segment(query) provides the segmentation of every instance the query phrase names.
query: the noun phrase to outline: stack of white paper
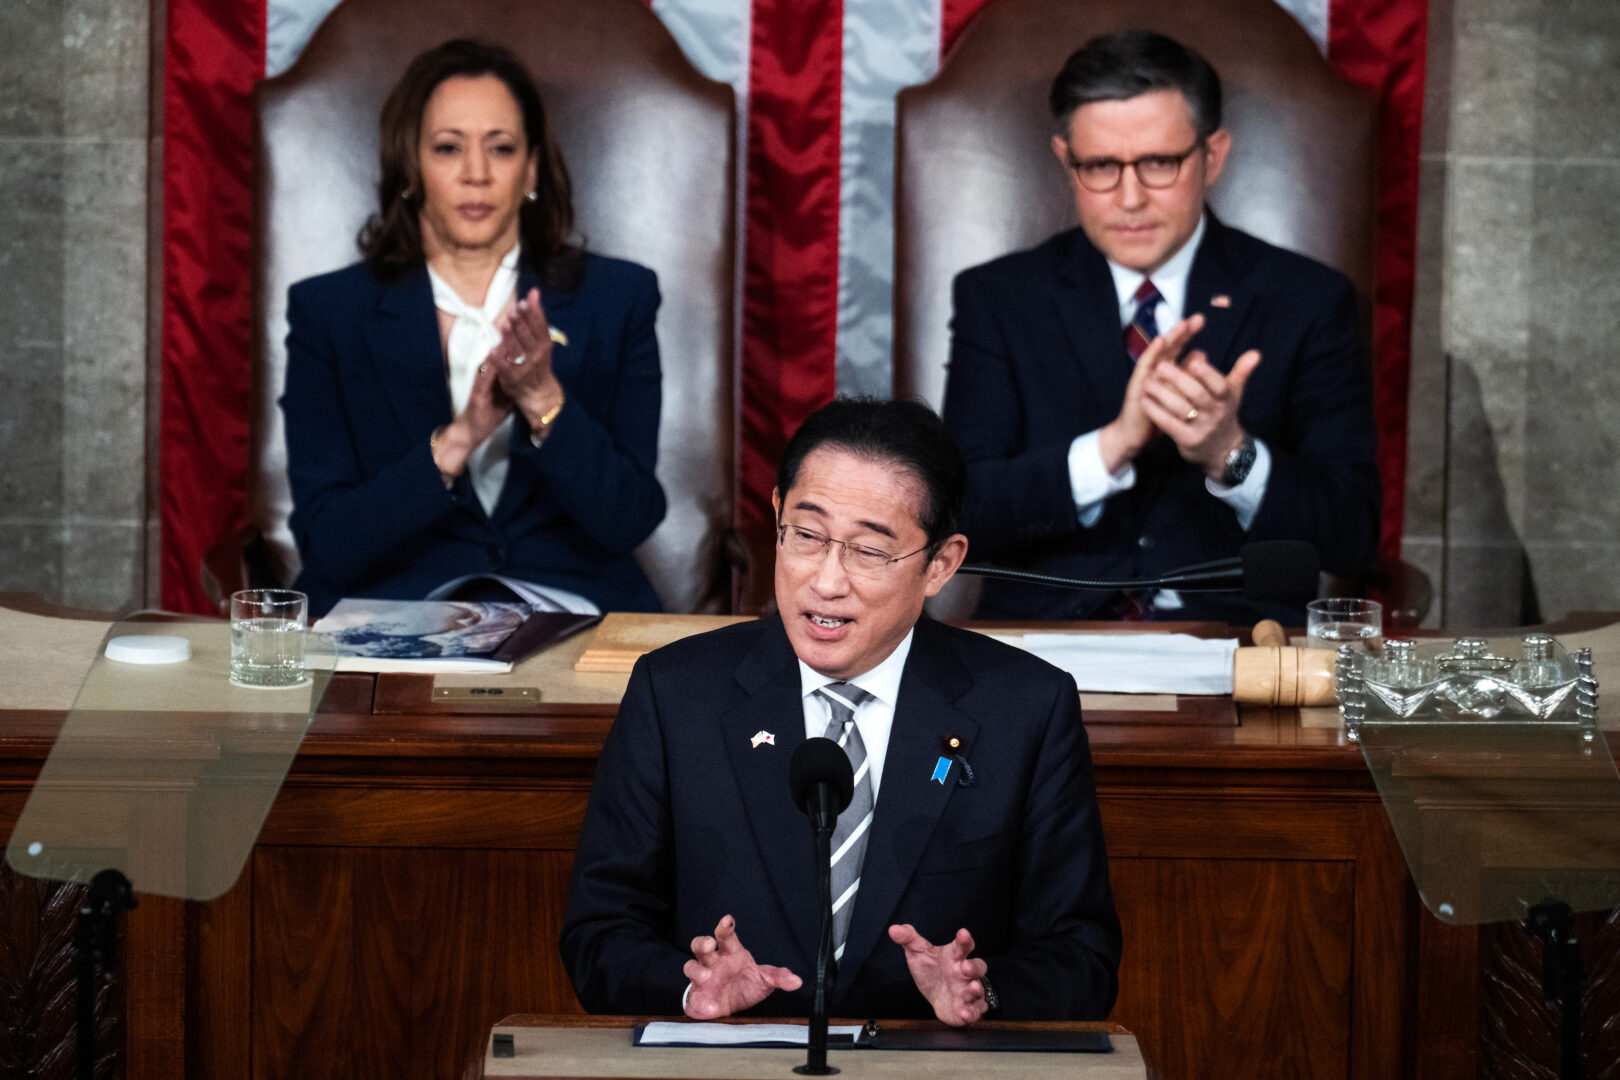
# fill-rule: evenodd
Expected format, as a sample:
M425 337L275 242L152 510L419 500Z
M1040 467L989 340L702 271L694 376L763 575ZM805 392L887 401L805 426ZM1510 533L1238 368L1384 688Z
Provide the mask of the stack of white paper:
M1233 685L1233 654L1238 644L1236 639L1203 639L1184 634L1099 634L1027 633L1022 636L1022 647L1073 675L1081 691L1128 693L1231 694Z

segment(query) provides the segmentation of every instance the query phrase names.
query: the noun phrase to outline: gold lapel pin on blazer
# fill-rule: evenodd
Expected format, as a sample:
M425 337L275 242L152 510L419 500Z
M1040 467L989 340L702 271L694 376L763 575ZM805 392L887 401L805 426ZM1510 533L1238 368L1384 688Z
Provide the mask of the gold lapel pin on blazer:
M958 786L965 787L971 785L975 779L973 771L962 752L964 742L957 734L946 734L941 738L943 754L936 765L935 774L930 778L944 784L944 778L948 773L949 763L954 761L961 764L962 769L957 781ZM945 765L945 771L940 771L939 764Z
M548 334L551 340L558 345L567 346L569 343L568 337L565 332L554 326L548 326Z

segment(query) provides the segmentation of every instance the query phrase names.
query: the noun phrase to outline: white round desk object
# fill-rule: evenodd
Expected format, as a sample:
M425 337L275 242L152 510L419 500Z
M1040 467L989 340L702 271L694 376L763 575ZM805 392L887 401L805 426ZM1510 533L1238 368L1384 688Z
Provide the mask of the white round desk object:
M189 660L191 654L189 641L186 637L166 635L125 635L108 640L104 653L108 659L124 663L152 665L177 663Z

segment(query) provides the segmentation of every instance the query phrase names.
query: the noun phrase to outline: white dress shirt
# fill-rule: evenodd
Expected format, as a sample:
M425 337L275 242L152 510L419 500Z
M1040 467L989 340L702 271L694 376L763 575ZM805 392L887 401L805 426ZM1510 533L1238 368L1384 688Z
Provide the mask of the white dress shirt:
M466 303L430 265L428 271L435 308L453 317L446 345L447 376L453 416L459 416L466 408L478 369L500 341L499 319L516 295L520 246L515 244L502 260L488 288L482 306ZM470 452L465 462L470 482L485 513L492 517L508 475L513 418L510 412L486 439ZM465 575L429 594L429 599L442 592L446 597L462 582L480 576L495 578L540 610L568 611L595 614L600 610L591 600L570 591L495 575Z
M428 271L435 307L454 318L446 346L449 388L453 416L459 416L466 407L479 366L500 341L499 317L515 295L518 273L519 246L515 245L502 260L488 288L482 306L466 303L430 265ZM469 453L466 466L472 487L486 514L492 515L508 473L512 418L509 413L488 437Z
M909 632L888 658L867 672L844 681L820 674L799 660L805 732L807 738L824 736L832 716L830 706L816 691L825 686L842 681L859 687L871 696L855 710L854 719L865 747L872 780L874 807L877 803L903 668L914 636L914 630Z
M1102 459L1098 429L1074 438L1068 456L1071 492L1082 527L1093 528L1101 518L1106 498L1135 486L1134 466L1128 462L1110 475ZM1150 278L1162 297L1154 312L1157 329L1163 334L1184 316L1190 270L1206 230L1207 214L1199 223L1190 239ZM1247 531L1263 499L1270 470L1270 452L1262 440L1255 439L1256 459L1247 478L1239 485L1228 487L1206 478L1207 491L1233 508L1240 528ZM1131 322L1136 310L1135 292L1148 276L1108 261L1117 294L1122 342L1124 328Z

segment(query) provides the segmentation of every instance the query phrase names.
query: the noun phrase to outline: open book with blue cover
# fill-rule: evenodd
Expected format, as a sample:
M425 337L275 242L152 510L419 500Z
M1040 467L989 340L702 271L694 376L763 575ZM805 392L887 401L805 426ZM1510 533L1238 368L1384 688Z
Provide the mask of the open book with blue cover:
M312 627L313 631L330 635L338 653L337 671L447 673L506 673L516 662L597 623L602 616L538 609L526 602L430 600L408 601L345 598Z

